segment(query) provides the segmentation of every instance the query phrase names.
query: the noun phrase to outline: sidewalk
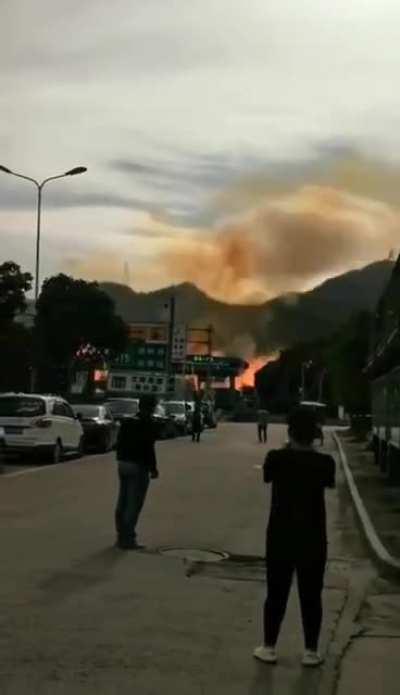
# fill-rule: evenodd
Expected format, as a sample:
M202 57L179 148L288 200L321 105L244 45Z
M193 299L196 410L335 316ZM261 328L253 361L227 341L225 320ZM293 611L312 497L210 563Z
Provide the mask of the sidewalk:
M400 562L400 487L389 486L380 470L375 464L372 452L366 450L366 443L357 441L350 432L341 432L339 438L345 453L355 483L363 503L378 537L389 555ZM398 576L400 580L400 570Z
M399 692L400 672L399 652L400 648L400 573L396 565L400 562L400 488L389 487L379 469L375 466L372 453L366 450L366 445L357 441L350 433L340 433L339 439L344 455L342 462L350 491L369 550L380 569L380 575L372 582L357 619L357 626L341 664L337 695L350 695L356 686L365 695L395 695ZM346 475L346 468L350 470L350 475Z

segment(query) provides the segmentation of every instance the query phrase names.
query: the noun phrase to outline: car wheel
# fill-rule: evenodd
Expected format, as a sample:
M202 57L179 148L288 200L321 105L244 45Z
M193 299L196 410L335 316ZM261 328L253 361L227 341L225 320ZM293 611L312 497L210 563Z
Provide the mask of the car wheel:
M85 448L84 441L84 437L82 436L79 441L78 447L77 450L77 458L81 458L84 454Z
M52 454L52 460L53 464L58 464L62 461L63 455L63 449L62 444L60 440L57 440L54 446Z
M113 447L112 437L111 433L107 432L106 432L103 437L102 445L101 446L101 450L103 453L107 453L111 451Z

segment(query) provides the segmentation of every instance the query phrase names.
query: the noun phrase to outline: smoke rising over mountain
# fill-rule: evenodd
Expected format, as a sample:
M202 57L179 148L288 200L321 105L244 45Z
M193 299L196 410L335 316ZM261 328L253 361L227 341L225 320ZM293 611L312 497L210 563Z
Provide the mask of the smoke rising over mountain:
M338 273L344 269L363 266L373 259L387 256L398 230L399 216L386 204L359 197L328 187L306 186L293 193L269 199L250 212L226 223L220 229L208 234L201 233L181 240L174 246L162 251L158 262L168 277L174 276L175 281L191 281L210 295L228 302L258 302L283 293L311 287L316 281Z
M124 234L125 248L123 258L112 249L70 263L67 270L93 279L122 281L124 264L129 263L132 285L135 289L148 290L180 282L192 282L212 297L231 303L259 303L274 296L309 289L325 279L388 256L391 248L398 247L400 215L395 203L400 180L399 170L354 158L339 158L329 169L320 172L316 165L294 175L289 172L286 180L277 178L275 183L261 176L244 179L214 198L214 215L219 221L213 225L181 227L166 215L147 214L139 229Z

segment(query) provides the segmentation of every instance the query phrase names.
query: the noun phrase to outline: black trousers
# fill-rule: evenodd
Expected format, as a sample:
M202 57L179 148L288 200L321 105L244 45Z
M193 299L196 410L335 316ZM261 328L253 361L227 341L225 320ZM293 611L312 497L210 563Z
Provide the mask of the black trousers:
M200 442L201 430L202 429L198 429L194 430L193 428L192 433L192 441L195 442Z
M283 546L280 551L267 552L267 596L264 606L264 643L269 646L276 646L281 626L286 610L289 595L294 575L296 572L304 636L305 648L311 650L317 650L322 620L322 597L323 583L326 561L326 544L322 544L314 553L308 550L303 553L299 552L292 552L287 557Z
M264 444L267 440L267 425L264 425L258 424L258 436L259 442L264 442Z
M118 539L123 542L136 542L136 526L145 500L149 485L150 480L148 471L144 470L138 469L135 474L129 475L124 475L119 472L119 492L115 514L115 522Z

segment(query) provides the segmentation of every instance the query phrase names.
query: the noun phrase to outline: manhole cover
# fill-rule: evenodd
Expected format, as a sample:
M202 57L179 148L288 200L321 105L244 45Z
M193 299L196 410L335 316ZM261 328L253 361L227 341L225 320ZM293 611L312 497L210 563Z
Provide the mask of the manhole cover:
M196 549L192 548L166 548L159 551L164 555L190 561L197 562L212 563L219 562L228 558L228 554L220 551Z

